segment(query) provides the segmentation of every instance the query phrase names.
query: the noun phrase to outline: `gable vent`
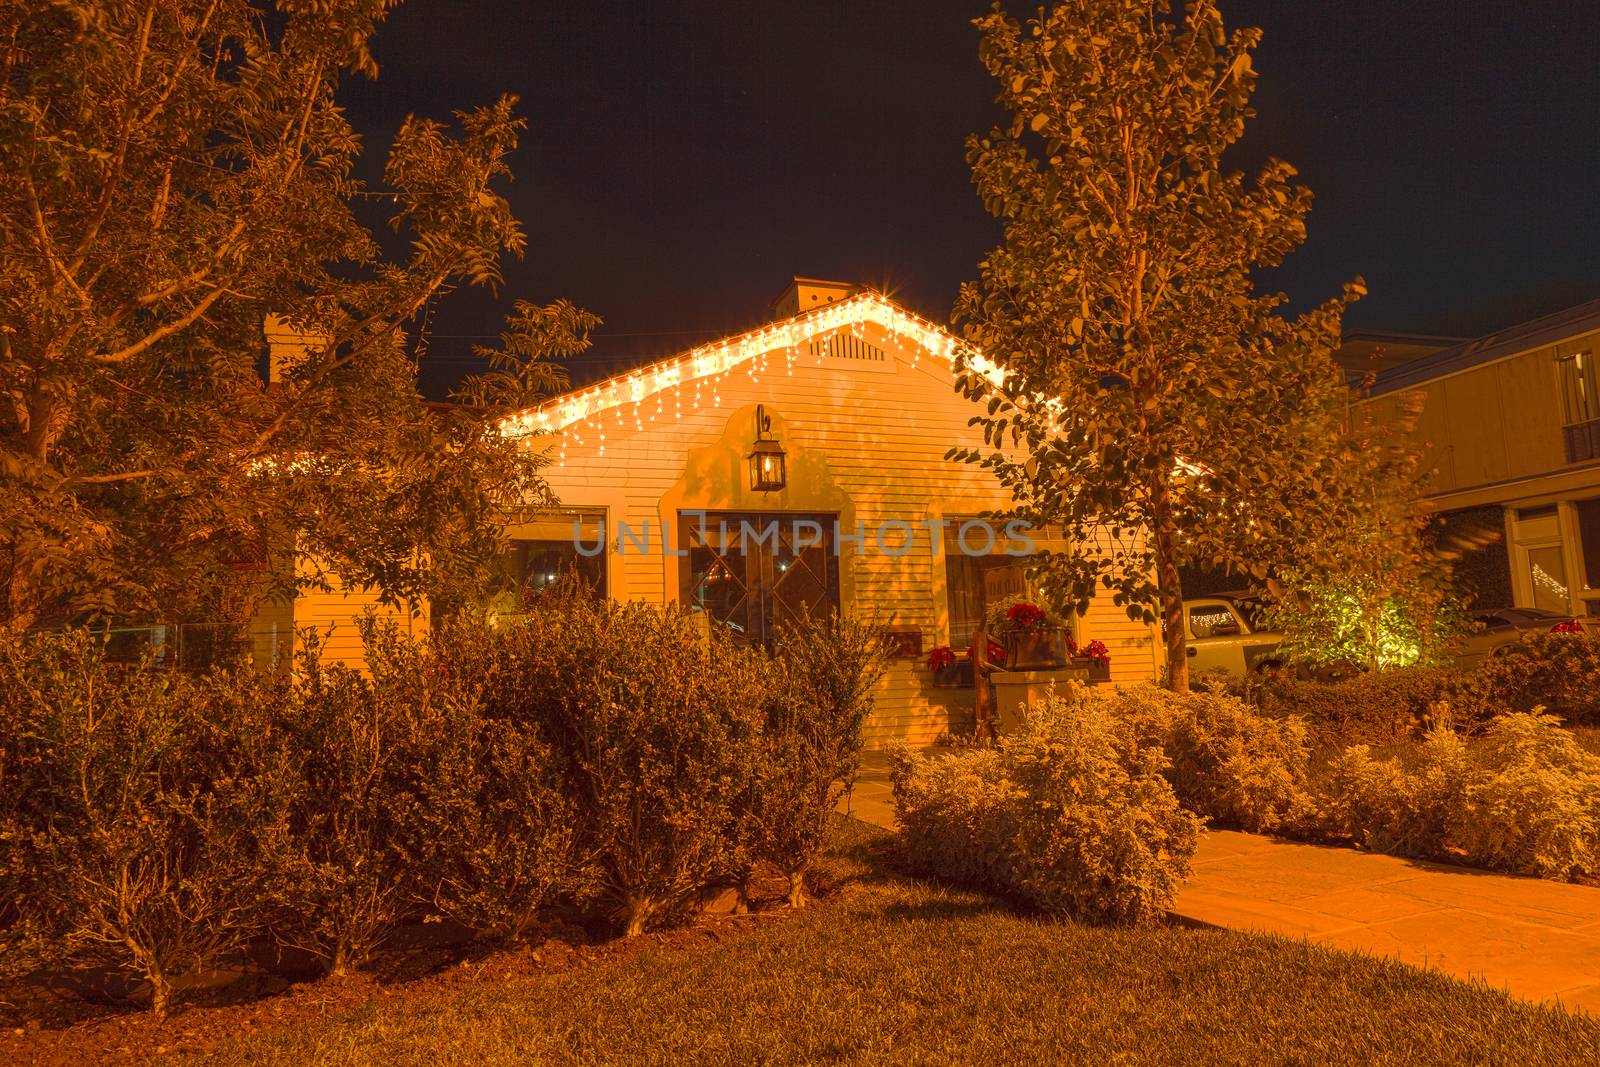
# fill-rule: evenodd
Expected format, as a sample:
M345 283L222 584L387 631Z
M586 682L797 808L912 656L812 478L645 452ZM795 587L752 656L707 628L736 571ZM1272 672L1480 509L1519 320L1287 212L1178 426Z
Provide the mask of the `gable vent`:
M842 332L820 339L811 341L809 345L810 355L819 359L824 357L862 362L882 363L886 359L884 351L856 337L851 332Z

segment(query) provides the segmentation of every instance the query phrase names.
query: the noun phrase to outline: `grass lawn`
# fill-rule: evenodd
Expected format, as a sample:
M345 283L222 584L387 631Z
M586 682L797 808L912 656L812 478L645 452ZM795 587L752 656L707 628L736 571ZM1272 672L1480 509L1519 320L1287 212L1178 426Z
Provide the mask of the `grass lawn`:
M704 1063L708 1064L1121 1062L1202 1064L1227 1062L1600 1063L1600 1021L1516 1002L1503 994L1405 966L1274 938L1200 929L1103 930L1021 915L982 895L917 883L883 865L884 834L858 823L843 823L833 864L855 880L837 898L724 943L622 956L581 969L411 997L384 998L321 1020L241 1037L212 1050L208 1063Z

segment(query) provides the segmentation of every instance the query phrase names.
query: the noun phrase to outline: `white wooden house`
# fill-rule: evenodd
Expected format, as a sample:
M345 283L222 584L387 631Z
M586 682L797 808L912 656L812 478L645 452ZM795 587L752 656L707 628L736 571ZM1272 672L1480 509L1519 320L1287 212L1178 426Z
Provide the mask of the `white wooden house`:
M908 648L881 683L867 743L902 739L918 744L972 724L972 691L935 688L926 654L939 645L967 648L987 558L1023 550L1024 541L967 521L1008 502L988 471L945 460L949 448L975 440L974 405L955 390L952 366L960 342L877 293L838 283L796 279L776 306L779 317L769 324L567 394L512 420L505 428L552 452L547 478L563 506L561 512L511 530L522 577L536 583L575 565L614 598L689 604L758 639L790 612L833 607L895 629ZM1098 638L1109 647L1114 681L1152 678L1158 659L1156 633L1104 598L1074 623L1079 643ZM308 594L293 605L293 625L345 622L374 603L368 595ZM782 488L761 488L757 468L782 452ZM353 625L336 629L330 651L355 657Z

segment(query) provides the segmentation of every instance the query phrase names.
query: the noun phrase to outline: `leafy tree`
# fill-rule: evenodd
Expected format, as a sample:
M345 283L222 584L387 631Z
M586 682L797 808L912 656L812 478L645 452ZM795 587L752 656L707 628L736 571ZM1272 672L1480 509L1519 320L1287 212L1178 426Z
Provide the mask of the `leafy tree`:
M988 210L1003 222L1004 239L960 293L954 319L994 366L969 361L957 387L989 405L980 417L986 447L952 450L953 457L984 465L1013 493L1016 516L1060 529L1075 548L1043 557L1042 576L1063 602L1082 608L1099 584L1136 619L1163 623L1170 685L1181 692L1188 683L1179 568L1191 564L1231 567L1262 580L1285 545L1317 538L1337 525L1331 504L1345 498L1331 443L1339 439L1346 390L1329 354L1338 344L1342 308L1363 291L1359 282L1312 313L1291 319L1281 313L1285 296L1255 292L1253 275L1276 265L1303 240L1311 196L1282 161L1268 161L1252 181L1224 167L1224 153L1240 139L1249 118L1258 30L1226 31L1215 3L1198 0L1175 22L1166 0L1067 0L1022 25L999 8L979 20L982 62L996 80L1009 123L967 143L975 184Z
M458 129L415 116L401 124L384 166L385 193L372 191L355 175L362 144L336 102L342 77L378 73L368 42L394 0L0 0L0 149L9 164L0 195L0 452L0 625L18 629L87 612L247 617L262 596L326 581L325 567L396 600L435 594L481 569L499 534L484 518L542 495L538 451L487 429L496 408L441 410L423 403L403 326L456 284L498 285L500 256L521 253L525 238L498 188L521 126L511 97L457 115ZM530 333L524 307L505 358L526 363L582 347L595 319L563 312L551 321L571 334ZM301 343L264 388L264 326ZM402 253L387 255L361 217L386 206ZM491 388L475 399L507 398Z

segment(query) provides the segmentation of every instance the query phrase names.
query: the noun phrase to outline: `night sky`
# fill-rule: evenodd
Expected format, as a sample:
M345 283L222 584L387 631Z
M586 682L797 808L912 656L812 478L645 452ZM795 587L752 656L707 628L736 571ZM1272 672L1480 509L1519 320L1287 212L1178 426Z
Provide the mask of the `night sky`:
M581 380L757 323L791 274L869 282L939 322L999 232L973 195L962 140L998 118L970 19L987 8L974 0L628 3L605 0L558 3L408 0L376 38L379 81L352 79L343 98L376 157L407 112L436 116L515 92L530 126L513 161L512 204L530 239L526 258L509 264L501 297L458 290L437 307L424 372L427 390L438 396L473 365L471 345L498 331L510 300L571 298L607 320L594 352L573 369ZM1319 302L1359 272L1372 292L1347 318L1347 328L1474 335L1600 295L1600 4L1590 0L1223 0L1228 24L1262 26L1256 120L1236 158L1248 170L1269 154L1291 161L1317 195L1307 244L1265 283L1288 292L1297 308Z

